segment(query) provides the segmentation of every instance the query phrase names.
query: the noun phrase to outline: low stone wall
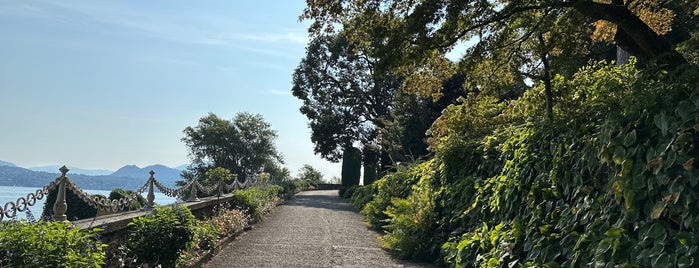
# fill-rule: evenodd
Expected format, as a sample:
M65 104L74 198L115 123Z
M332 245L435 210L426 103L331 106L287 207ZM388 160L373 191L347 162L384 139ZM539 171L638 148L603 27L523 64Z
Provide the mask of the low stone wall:
M135 211L133 212L125 212L76 221L73 223L81 229L89 229L97 227L104 229L100 233L102 242L110 244L119 243L125 240L128 236L128 224L133 218L149 214L143 211ZM192 202L186 202L178 203L189 208L195 216L199 219L209 216L218 205L231 202L233 198L233 194L228 194L220 197L212 196L213 197L200 198L200 201Z
M317 184L316 190L338 190L342 189L342 185L340 184Z

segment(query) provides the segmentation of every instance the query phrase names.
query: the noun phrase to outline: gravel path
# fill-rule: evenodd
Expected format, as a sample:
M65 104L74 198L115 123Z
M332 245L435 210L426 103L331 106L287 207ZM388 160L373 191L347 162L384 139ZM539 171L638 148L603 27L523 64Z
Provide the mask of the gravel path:
M395 259L379 247L378 234L368 229L361 217L352 206L338 197L337 191L307 191L299 194L284 205L278 207L261 223L232 242L203 267L429 267L423 265L407 263Z

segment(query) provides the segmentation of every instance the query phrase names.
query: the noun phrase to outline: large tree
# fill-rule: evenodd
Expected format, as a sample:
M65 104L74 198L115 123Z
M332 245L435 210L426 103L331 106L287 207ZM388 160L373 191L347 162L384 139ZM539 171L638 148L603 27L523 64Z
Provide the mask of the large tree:
M294 72L292 94L304 102L299 111L308 117L311 130L311 139L315 146L315 152L330 161L337 162L342 158L343 149L358 143L365 144L375 142L382 120L389 116L393 101L393 95L401 83L398 79L390 75L376 76L373 69L374 60L364 55L356 46L352 46L343 35L321 35L313 39L308 46L306 55Z
M189 154L194 164L190 169L191 175L201 177L208 170L215 167L225 168L243 180L248 178L270 166L276 166L283 163L283 158L277 150L275 144L277 136L276 131L272 129L270 124L266 122L260 114L255 115L243 112L238 114L231 120L222 119L212 113L201 118L197 126L185 128L183 141L189 148Z
M437 90L440 83L458 71L467 74L465 87L494 94L503 89L528 81L544 85L547 115L552 118L553 98L550 85L554 74L573 74L594 52L594 41L612 42L637 57L663 65L676 65L685 61L684 57L675 50L673 44L689 36L671 34L689 23L693 7L670 1L640 0L566 0L484 1L397 1L393 0L345 1L310 0L301 18L314 20L309 31L315 36L341 31L352 43L362 47L369 56L378 59L374 67L379 72L390 72L406 77L405 90L439 97ZM468 45L456 67L444 56L458 44ZM683 23L677 23L674 17L682 18ZM684 36L678 39L666 38L668 36Z

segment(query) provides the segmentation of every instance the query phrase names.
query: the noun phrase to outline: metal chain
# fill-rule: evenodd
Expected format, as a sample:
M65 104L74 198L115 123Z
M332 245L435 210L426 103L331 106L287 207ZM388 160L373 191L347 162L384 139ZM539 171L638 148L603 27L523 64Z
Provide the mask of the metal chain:
M66 176L67 188L71 190L80 198L94 208L114 212L118 212L125 209L128 205L146 190L151 179L148 180L144 185L140 187L134 192L123 198L112 200L95 195L91 195L85 192ZM56 179L34 193L30 193L25 197L20 197L14 202L11 201L0 207L0 222L6 217L11 218L15 218L18 212L22 212L26 210L31 206L35 205L37 201L43 199L52 190L58 187L63 176L56 178ZM168 196L177 198L186 190L190 189L190 187L196 187L201 191L209 195L213 194L219 188L219 184L206 187L202 185L196 180L190 180L185 186L175 189L168 188L154 178L152 178L155 187L162 193ZM230 184L224 184L223 187L226 191L229 191L247 188L256 183L257 179L256 174L246 180L243 184L237 178Z
M208 187L206 187L199 183L197 179L196 182L195 186L202 192L208 195L210 195L214 193L218 188L218 184L215 184Z
M25 197L21 197L16 200L16 202L7 202L4 206L0 206L0 221L2 221L5 217L10 218L15 218L18 212L22 212L27 210L31 206L35 205L37 201L42 199L47 196L49 191L57 187L60 181L61 177L59 177L41 189L37 189L34 193L30 193Z
M163 185L158 181L157 180L153 180L154 184L159 191L164 194L171 197L177 197L182 193L191 186L194 181L195 180L190 180L185 186L175 189L171 189Z

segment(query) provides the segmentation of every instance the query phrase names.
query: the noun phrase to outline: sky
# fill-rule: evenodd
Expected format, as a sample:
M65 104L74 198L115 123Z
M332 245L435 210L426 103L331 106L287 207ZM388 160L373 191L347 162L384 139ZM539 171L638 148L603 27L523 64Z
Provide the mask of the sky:
M299 22L298 17L305 6L304 0L212 1L138 0L118 1L72 0L52 1L2 0L0 4L0 159L24 167L33 167L59 164L89 169L115 169L132 164L142 167L158 163L172 167L190 163L187 148L181 140L184 127L197 125L198 119L211 112L222 118L231 119L239 112L260 113L278 134L277 147L285 158L286 166L294 174L306 163L323 172L327 178L340 175L340 164L331 163L314 154L306 117L299 112L301 102L291 95L293 71L305 54L308 21Z

